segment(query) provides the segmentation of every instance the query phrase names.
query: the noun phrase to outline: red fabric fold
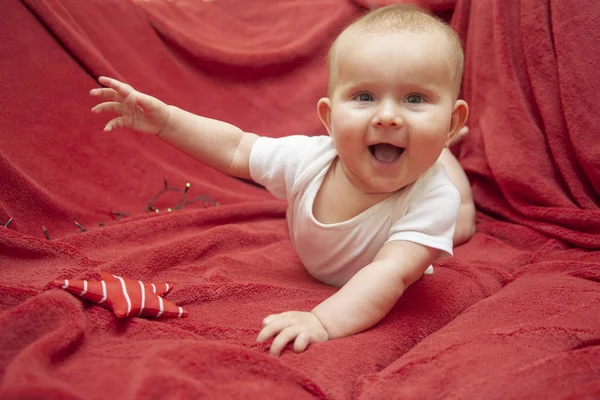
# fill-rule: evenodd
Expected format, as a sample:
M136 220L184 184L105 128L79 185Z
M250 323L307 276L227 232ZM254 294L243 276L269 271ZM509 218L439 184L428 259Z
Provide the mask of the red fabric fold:
M572 0L543 3L488 1L484 2L461 1L455 13L454 23L464 39L467 59L463 89L465 99L471 106L470 124L473 134L460 148L461 161L472 178L476 203L479 208L507 220L530 227L574 245L592 249L600 248L600 217L598 189L600 182L600 150L596 135L600 130L600 121L588 110L600 88L593 76L593 65L600 63L600 55L590 50L600 37L596 27L600 19L598 9L590 3ZM569 17L569 10L577 10L578 17Z
M272 76L278 65L297 65L319 51L324 39L331 40L355 13L355 8L336 0L315 0L308 4L301 2L274 2L270 0L255 0L251 7L240 6L237 1L209 2L201 6L195 0L186 0L174 2L141 1L136 3L148 13L151 24L162 38L181 51L193 62L206 68L207 64L217 69L230 67L242 75L249 73L243 69L261 69ZM223 31L227 31L227 40L215 40L223 35Z

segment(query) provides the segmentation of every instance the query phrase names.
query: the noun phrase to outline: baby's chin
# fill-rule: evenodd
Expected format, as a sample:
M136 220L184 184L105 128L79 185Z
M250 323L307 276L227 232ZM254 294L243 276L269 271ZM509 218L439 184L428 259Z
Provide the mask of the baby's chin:
M362 193L372 195L388 195L396 192L406 186L397 176L373 176L373 172L368 170L369 169L359 171L349 169L342 161L341 164L342 170L347 179L356 190Z

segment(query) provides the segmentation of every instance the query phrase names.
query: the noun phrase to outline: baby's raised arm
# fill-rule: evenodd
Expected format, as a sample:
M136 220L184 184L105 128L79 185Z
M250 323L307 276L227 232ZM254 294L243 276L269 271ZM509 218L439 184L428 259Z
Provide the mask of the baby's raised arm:
M111 78L100 77L99 82L108 87L91 90L90 95L101 98L103 102L92 108L92 112L113 112L120 115L107 123L104 130L109 132L115 128L129 128L144 133L153 134L181 151L206 165L232 176L250 179L249 166L249 157L252 147L258 136L254 134L245 132L237 127L225 122L199 116L166 104L155 98L137 91L130 86Z

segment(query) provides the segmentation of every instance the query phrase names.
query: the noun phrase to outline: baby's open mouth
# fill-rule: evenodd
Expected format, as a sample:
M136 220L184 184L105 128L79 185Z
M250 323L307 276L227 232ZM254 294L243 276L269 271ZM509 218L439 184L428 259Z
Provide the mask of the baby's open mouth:
M369 150L376 160L385 163L391 163L397 160L403 152L404 148L399 147L389 144L385 143L382 143L369 146Z

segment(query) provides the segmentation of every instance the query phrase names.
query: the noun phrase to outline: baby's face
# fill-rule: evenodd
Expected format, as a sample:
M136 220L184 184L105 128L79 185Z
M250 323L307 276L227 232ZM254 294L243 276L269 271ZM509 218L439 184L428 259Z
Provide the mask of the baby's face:
M332 68L332 87L328 130L333 139L346 174L356 188L366 193L391 193L413 182L434 164L447 142L450 130L453 109L455 105L454 82L450 61L448 41L441 32L416 33L371 34L351 33L338 42Z

